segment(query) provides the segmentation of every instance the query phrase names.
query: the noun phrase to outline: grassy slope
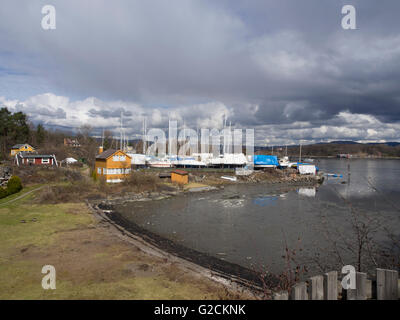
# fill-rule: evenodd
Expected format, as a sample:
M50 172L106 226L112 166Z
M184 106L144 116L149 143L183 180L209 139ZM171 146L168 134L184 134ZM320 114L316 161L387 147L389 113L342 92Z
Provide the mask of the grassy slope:
M168 299L215 299L227 297L225 290L211 282L183 272L176 266L145 255L136 248L127 244L108 232L105 227L98 226L84 203L68 203L53 205L34 204L34 193L12 203L0 206L0 299ZM41 286L41 268L47 264L55 265L57 273L57 290L43 290ZM25 193L37 186L35 186L24 190Z

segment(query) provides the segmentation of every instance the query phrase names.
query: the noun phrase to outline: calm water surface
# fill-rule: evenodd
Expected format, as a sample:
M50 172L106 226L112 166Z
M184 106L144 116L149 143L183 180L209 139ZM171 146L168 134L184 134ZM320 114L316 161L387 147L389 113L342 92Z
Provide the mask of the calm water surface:
M319 267L329 268L340 265L339 254L346 264L355 264L357 260L353 248L358 241L354 229L354 217L358 217L358 221L367 223L370 229L369 235L378 246L370 249L380 250L384 247L393 253L397 253L396 248L391 245L400 239L400 161L396 160L330 159L316 162L322 172L340 174L343 178L327 178L319 188L303 187L287 187L256 184L252 185L240 184L230 186L221 191L196 194L189 194L159 201L132 203L118 206L118 211L135 223L147 229L186 246L228 261L252 268L266 265L270 271L279 273L283 270L285 261L282 257L285 251L285 243L292 249L296 249L296 262L309 266L310 271ZM368 254L364 253L363 261L367 267L371 267Z

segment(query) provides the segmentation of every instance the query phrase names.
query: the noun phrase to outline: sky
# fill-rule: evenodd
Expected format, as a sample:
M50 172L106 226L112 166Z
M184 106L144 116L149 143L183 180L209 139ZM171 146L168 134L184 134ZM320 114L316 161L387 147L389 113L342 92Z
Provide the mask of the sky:
M234 0L113 0L2 0L0 10L0 106L27 113L33 123L73 131L86 124L92 125L95 133L107 128L118 134L121 112L128 137L135 138L141 134L143 117L147 118L147 128L168 128L168 118L192 128L222 128L224 116L236 128L255 128L256 145L279 145L341 140L369 142L400 141L400 2L396 0ZM349 4L356 8L357 30L343 30L342 25L342 7ZM56 30L44 30L41 25L43 5L53 5L56 10Z

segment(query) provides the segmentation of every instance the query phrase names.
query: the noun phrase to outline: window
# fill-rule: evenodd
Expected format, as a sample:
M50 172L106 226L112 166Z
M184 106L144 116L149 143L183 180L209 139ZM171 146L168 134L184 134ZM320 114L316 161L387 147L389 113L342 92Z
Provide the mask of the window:
M113 161L117 162L118 161L126 161L126 156L122 155L114 155L113 157Z
M101 168L98 168L97 171L98 174L101 174Z
M42 164L49 164L50 163L50 159L48 158L42 158Z

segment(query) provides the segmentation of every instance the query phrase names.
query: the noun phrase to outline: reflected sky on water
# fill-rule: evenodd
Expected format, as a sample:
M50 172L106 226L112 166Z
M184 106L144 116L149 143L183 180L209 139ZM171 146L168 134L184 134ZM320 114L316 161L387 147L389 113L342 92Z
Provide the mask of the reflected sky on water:
M343 179L328 177L319 188L274 186L263 184L239 184L230 186L221 191L196 194L189 194L159 201L132 203L119 206L118 211L142 227L189 247L247 267L266 265L271 272L281 273L284 263L283 254L286 242L291 249L297 248L298 262L310 266L310 270L317 269L318 263L333 267L338 263L337 258L332 252L332 243L345 247L355 239L353 218L355 213L372 225L372 221L380 227L372 233L375 242L389 246L388 231L398 239L400 230L400 161L396 160L327 159L317 161L317 166L324 172L342 175ZM354 264L355 257L344 249L342 253L345 264Z

